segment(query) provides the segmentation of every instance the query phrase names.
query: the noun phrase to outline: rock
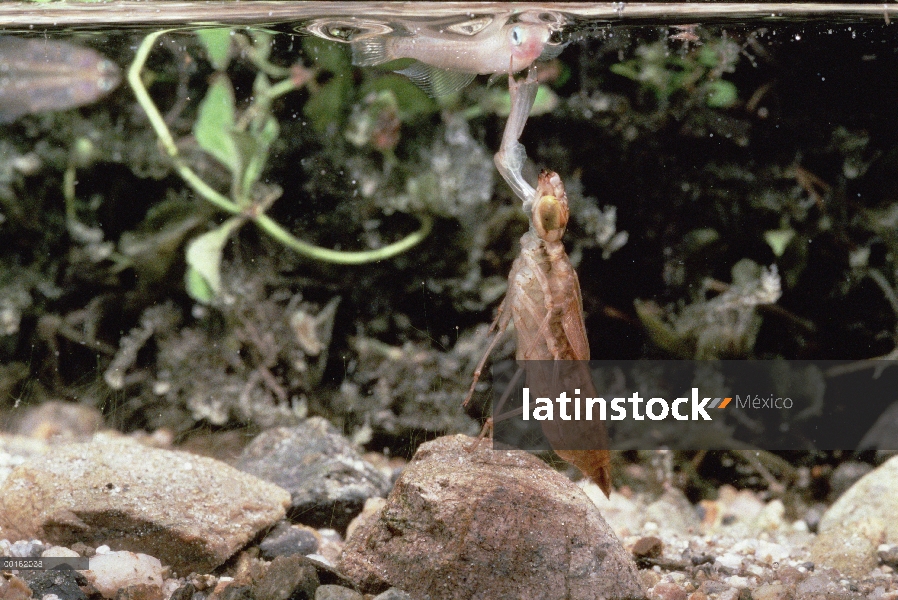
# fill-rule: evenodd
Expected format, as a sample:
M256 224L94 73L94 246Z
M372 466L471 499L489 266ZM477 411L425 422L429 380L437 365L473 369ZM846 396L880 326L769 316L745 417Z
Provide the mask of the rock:
M191 583L187 583L182 586L178 587L172 594L169 600L192 600L195 592L197 591L195 586Z
M16 436L0 433L0 486L12 470L30 458L41 455L46 452L49 447L46 441L24 437L25 436Z
M833 504L820 521L819 529L822 534L827 530L862 522L872 517L885 523L886 540L876 541L876 544L885 543L893 544L898 543L898 519L893 518L898 512L898 456L892 458L860 479Z
M829 498L832 503L836 500L865 475L872 471L873 467L869 464L855 461L847 461L838 465L834 470L830 478L830 489Z
M663 543L661 539L653 536L647 536L639 539L634 545L632 549L632 553L635 558L655 558L661 555L663 550Z
M288 522L282 521L276 525L272 531L268 533L259 545L259 549L262 557L267 560L272 560L278 556L287 556L295 554L307 555L317 552L319 545L319 540L315 530L301 525L292 525Z
M878 565L876 550L885 534L886 525L882 520L871 517L861 522L856 521L841 527L829 527L815 538L810 548L812 561L816 564L836 569L843 575L860 578L866 575Z
M898 569L898 545L893 545L881 544L877 550L877 557L880 563L891 567L894 569Z
M33 558L40 557L45 549L43 545L37 540L33 540L31 541L17 541L9 545L8 552L8 556L24 558Z
M705 594L720 594L724 592L729 589L729 586L723 583L717 581L709 580L705 580L700 586L699 590Z
M314 557L332 567L338 560L343 551L344 541L341 535L336 530L328 528L323 528L318 530L320 541L319 549L317 554L321 558Z
M720 593L717 600L739 600L740 596L740 592L737 588L729 587Z
M221 592L217 597L218 600L255 600L251 587L249 586L230 585L221 591Z
M588 598L645 598L634 562L603 520L597 508L576 485L532 455L519 451L494 451L482 444L475 452L467 451L474 440L459 434L424 443L397 482L379 516L348 540L338 568L368 593L378 593L394 585L405 590L414 598L567 598L573 600Z
M124 551L120 551L97 555L89 560L90 570L84 572L87 579L105 598L114 598L119 590L133 586L142 585L154 587L158 590L160 596L163 583L161 562L156 558L147 555Z
M162 589L156 585L146 584L137 584L119 590L115 596L115 600L169 600L164 598Z
M669 488L661 497L646 508L645 514L648 521L658 524L661 531L670 534L687 535L698 531L701 525L701 520L696 511L681 490L674 488Z
M84 576L79 572L68 570L47 570L43 571L20 571L34 597L39 599L54 593L61 600L87 600L87 597L78 585L86 583Z
M823 516L819 525L820 534L812 546L812 560L837 568L845 574L859 576L867 574L878 562L875 552L880 544L898 544L898 519L893 518L898 512L898 455L862 477L835 502Z
M649 598L656 600L687 600L687 594L684 589L675 583L662 581L656 584L649 592Z
M90 437L103 426L103 417L101 412L94 407L77 403L57 401L48 401L26 409L19 418L15 429L18 434L39 439L47 440L54 437L58 437L73 441L84 441Z
M156 557L180 573L207 572L221 564L262 530L283 517L289 497L286 491L215 460L182 452L142 447L133 442L96 441L56 447L16 468L0 487L0 528L5 536L15 539L39 538L47 542L66 546L79 542L96 546L104 543L115 549L146 553Z
M389 490L389 481L379 470L363 460L346 439L323 418L313 417L297 427L280 427L263 432L245 449L236 465L241 470L277 484L290 492L291 497L289 513L291 519L317 527L332 527L343 531L353 517L362 510L365 500L374 496L384 496Z
M837 600L843 598L847 598L848 594L834 581L824 575L815 575L808 578L797 586L795 596L796 600Z
M68 548L61 546L53 546L48 548L41 553L41 557L59 557L76 558L81 556L76 552Z
M4 600L28 600L32 598L32 592L25 581L13 574L8 581L0 574L0 597Z
M411 596L407 594L407 593L396 588L391 588L371 599L373 600L412 600Z
M351 589L336 585L322 585L316 590L314 600L364 600L364 597L359 593Z
M586 494L599 508L605 520L619 538L623 538L634 535L641 531L646 520L645 511L646 507L644 503L635 501L620 493L612 494L610 498L606 498L599 486L585 478L578 483Z
M314 598L316 590L319 586L319 580L316 569L308 560L298 555L282 556L274 559L263 577L253 585L252 594L255 600L287 600L291 598Z
M366 499L362 512L353 519L346 528L346 536L347 539L353 535L354 531L362 527L378 515L386 504L386 499L378 497Z
M753 600L793 600L794 596L794 590L787 585L779 584L766 584L758 586L751 594Z

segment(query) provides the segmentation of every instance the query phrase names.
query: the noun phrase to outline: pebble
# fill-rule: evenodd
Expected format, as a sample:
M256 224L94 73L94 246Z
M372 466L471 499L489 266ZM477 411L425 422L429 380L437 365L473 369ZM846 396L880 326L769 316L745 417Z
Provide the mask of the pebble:
M0 487L0 527L4 536L14 539L38 538L51 543L66 546L79 542L93 545L106 544L118 550L129 550L154 556L173 568L176 573L208 572L220 565L263 530L284 517L290 496L282 489L215 460L182 452L143 447L133 442L98 441L52 447L45 455L33 458L16 468Z
M76 571L52 570L44 570L42 571L20 571L21 576L36 598L43 598L54 593L60 600L87 600L87 597L79 585L87 583L84 575Z
M858 578L863 577L879 564L876 551L880 541L885 537L886 524L879 518L870 516L862 521L855 520L842 526L829 526L820 533L811 545L811 558L815 564L834 568L846 575Z
M821 520L819 529L822 534L829 530L862 522L871 518L877 519L885 524L886 540L874 540L877 546L882 543L898 544L898 519L894 518L898 511L898 456L895 456L877 468L863 476L828 509Z
M43 551L40 556L43 557L62 557L75 558L81 556L76 552L68 548L61 546L53 546Z
M831 503L836 500L865 475L873 470L872 466L866 463L855 461L847 461L838 465L833 471L829 480L830 488L829 499Z
M362 459L346 438L324 419L314 416L297 427L279 427L264 432L254 439L244 451L236 465L241 470L276 484L290 492L289 516L295 521L318 527L332 527L343 531L353 517L360 513L367 498L386 495L390 487L388 479L377 469Z
M15 575L11 575L9 580L0 575L0 598L7 600L29 600L32 596L32 592L25 581Z
M660 600L687 600L687 592L681 587L674 583L662 581L656 584L651 590L649 594L649 598Z
M894 545L882 544L877 548L877 557L881 564L889 566L894 569L898 569L898 544Z
M701 520L697 512L681 490L674 488L670 488L657 500L649 505L645 510L645 516L649 521L657 523L659 531L667 535L687 535L697 532L701 525Z
M295 554L309 555L318 551L319 543L319 536L315 530L301 525L292 525L286 521L280 521L265 537L259 544L260 555L266 560L272 560L278 556L287 556Z
M608 599L645 597L634 562L602 518L600 512L578 486L534 456L521 451L494 451L484 444L471 453L472 438L461 435L443 437L422 445L399 479L379 516L349 538L337 568L357 583L361 591L375 594L395 585L416 598L428 596L444 599L520 597L539 589L541 598L567 598L571 600L600 597Z
M752 600L792 600L795 591L788 586L783 584L763 584L752 590Z
M346 539L350 538L357 529L362 528L369 522L379 514L386 504L386 498L374 497L376 498L369 498L365 503L362 512L351 521L347 527L346 532Z
M744 559L743 556L731 553L726 553L717 557L716 558L716 563L728 569L737 570L742 567Z
M405 592L396 588L391 588L376 596L371 600L412 600L411 596Z
M17 420L14 433L47 441L52 438L59 438L72 441L85 441L103 426L103 415L97 408L79 403L56 401L47 401L24 410Z
M90 559L90 570L84 572L87 579L105 598L114 598L120 589L140 585L151 587L158 590L160 598L163 583L162 570L162 564L157 558L143 554L124 551L119 551L98 555ZM145 591L141 595L147 595L151 592Z
M136 584L118 590L114 597L115 600L169 600L164 597L162 589L156 585L146 584Z
M317 588L314 596L315 600L365 600L362 595L354 590L344 587L336 585L322 585Z
M740 591L736 588L729 587L718 594L718 600L739 600L740 596Z
M654 558L660 556L663 551L663 541L657 537L651 536L647 536L639 539L632 547L632 553L635 558Z
M315 598L315 591L319 585L319 579L316 568L300 555L276 557L260 580L254 583L252 591L255 600L285 600L289 598Z

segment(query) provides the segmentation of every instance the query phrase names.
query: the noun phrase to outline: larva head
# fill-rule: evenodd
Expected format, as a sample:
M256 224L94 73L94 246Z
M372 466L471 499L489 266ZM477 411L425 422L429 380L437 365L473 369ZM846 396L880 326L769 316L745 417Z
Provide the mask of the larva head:
M549 242L555 242L560 241L564 233L569 217L569 209L564 186L560 178L556 173L544 170L539 175L536 198L532 208L532 222L538 236L543 240Z

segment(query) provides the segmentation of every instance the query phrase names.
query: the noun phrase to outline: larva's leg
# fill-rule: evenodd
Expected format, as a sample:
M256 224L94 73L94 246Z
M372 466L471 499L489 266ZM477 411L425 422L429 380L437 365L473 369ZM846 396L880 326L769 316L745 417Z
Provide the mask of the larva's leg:
M495 330L495 334L483 355L476 368L473 376L473 380L462 406L466 408L472 397L486 362L506 329L511 318L511 311L506 311L506 304L512 295L510 292L503 301L498 310L496 318L490 328L490 331Z
M469 446L468 451L473 451L477 449L482 439L488 436L492 437L496 420L500 421L523 412L521 408L493 417L489 417L485 422L477 439ZM493 411L494 415L499 412L524 373L523 368L518 368L503 395L495 405Z

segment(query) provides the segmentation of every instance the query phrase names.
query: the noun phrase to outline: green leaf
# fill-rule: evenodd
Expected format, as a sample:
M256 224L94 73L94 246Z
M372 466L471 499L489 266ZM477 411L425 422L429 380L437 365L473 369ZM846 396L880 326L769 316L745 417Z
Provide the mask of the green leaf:
M233 137L235 121L235 97L229 79L223 75L215 77L200 106L198 118L194 125L194 135L201 148L210 154L227 167L236 175L241 171L241 157L236 143Z
M200 273L192 267L188 267L185 276L185 286L189 296L199 303L208 304L215 298L215 294L209 285Z
M765 232L764 237L765 241L771 249L776 257L781 257L784 253L789 244L797 233L791 228L786 229L770 230Z
M224 71L227 67L230 60L230 51L232 35L232 30L229 28L209 28L196 31L198 37L203 45L209 60L217 71Z
M613 73L627 78L636 81L640 80L640 74L635 61L632 60L624 62L610 65L609 70Z
M187 277L188 293L198 301L206 302L220 292L221 288L220 265L224 246L230 236L245 221L244 217L232 217L217 228L194 239L189 243L186 252L186 261L189 267ZM199 285L198 278L205 283L211 296L205 293L203 286Z
M731 82L723 80L717 80L708 83L706 87L707 96L706 101L707 106L714 108L727 108L733 106L738 99L738 94L736 86Z
M315 37L305 37L302 41L303 51L305 55L313 59L317 67L322 70L328 71L338 76L347 74L351 69L351 60L345 44L329 41Z
M310 119L315 130L320 133L324 132L331 123L339 123L342 119L345 110L347 97L350 91L350 81L347 75L333 78L321 87L318 92L307 101L303 109L304 114Z

